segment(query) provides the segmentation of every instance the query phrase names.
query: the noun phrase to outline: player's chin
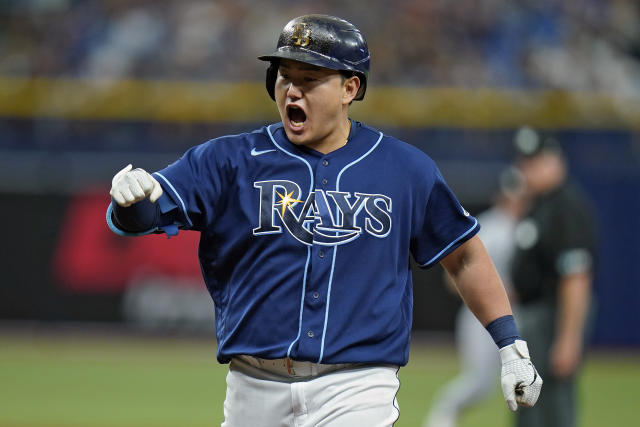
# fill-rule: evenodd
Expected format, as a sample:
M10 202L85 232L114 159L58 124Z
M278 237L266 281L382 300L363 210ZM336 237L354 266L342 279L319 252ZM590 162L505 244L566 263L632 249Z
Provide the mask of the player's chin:
M308 138L309 130L308 124L305 122L301 123L293 122L287 119L284 124L284 128L288 138L292 143L297 144L304 144Z
M303 133L296 133L289 131L291 130L286 130L286 133L288 138L290 142L296 145L305 145L308 139Z

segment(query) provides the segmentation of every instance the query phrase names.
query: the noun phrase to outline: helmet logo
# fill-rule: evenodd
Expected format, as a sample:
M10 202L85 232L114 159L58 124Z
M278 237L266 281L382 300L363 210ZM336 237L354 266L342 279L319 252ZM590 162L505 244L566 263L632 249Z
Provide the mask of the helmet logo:
M309 45L310 41L310 37L311 31L307 28L307 24L303 23L297 23L295 26L291 37L293 45L301 47L305 47Z

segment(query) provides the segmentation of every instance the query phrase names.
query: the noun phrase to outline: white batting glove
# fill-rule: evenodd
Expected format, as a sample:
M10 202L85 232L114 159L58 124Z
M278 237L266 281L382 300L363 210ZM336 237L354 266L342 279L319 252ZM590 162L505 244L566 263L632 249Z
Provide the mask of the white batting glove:
M129 206L148 197L151 202L155 202L163 194L162 187L155 178L143 169L137 168L132 170L132 165L129 164L115 175L112 180L112 186L110 194L119 206L125 207Z
M532 407L538 399L543 383L542 379L531 362L526 342L522 340L517 340L512 344L504 347L499 350L500 356L502 362L501 379L501 384L504 397L508 406L511 411L516 411L519 405L526 407Z

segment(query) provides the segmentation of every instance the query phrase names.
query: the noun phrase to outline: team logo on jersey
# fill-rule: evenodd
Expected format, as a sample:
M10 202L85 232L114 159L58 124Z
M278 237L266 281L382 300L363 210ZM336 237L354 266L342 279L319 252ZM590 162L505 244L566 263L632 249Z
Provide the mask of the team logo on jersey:
M353 193L337 191L327 191L316 189L302 201L301 190L297 183L285 179L254 182L254 187L260 190L259 226L253 229L253 235L282 233L284 228L297 240L307 245L317 244L331 246L344 244L358 238L363 232L381 239L389 234L392 224L391 218L392 202L390 197L380 194Z

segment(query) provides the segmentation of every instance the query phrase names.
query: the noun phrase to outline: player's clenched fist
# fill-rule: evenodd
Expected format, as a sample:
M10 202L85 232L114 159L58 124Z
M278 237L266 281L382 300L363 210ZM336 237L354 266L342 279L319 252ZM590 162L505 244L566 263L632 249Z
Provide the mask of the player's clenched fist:
M148 197L151 202L155 202L163 193L160 185L155 178L143 169L137 168L132 170L132 165L129 164L115 175L112 180L112 186L110 194L117 204L123 207L127 207Z
M499 352L502 363L501 382L504 397L510 410L516 411L518 406L531 407L535 404L539 396L542 386L543 381L530 360L528 349L526 342L522 340L517 340L512 344L501 348Z

